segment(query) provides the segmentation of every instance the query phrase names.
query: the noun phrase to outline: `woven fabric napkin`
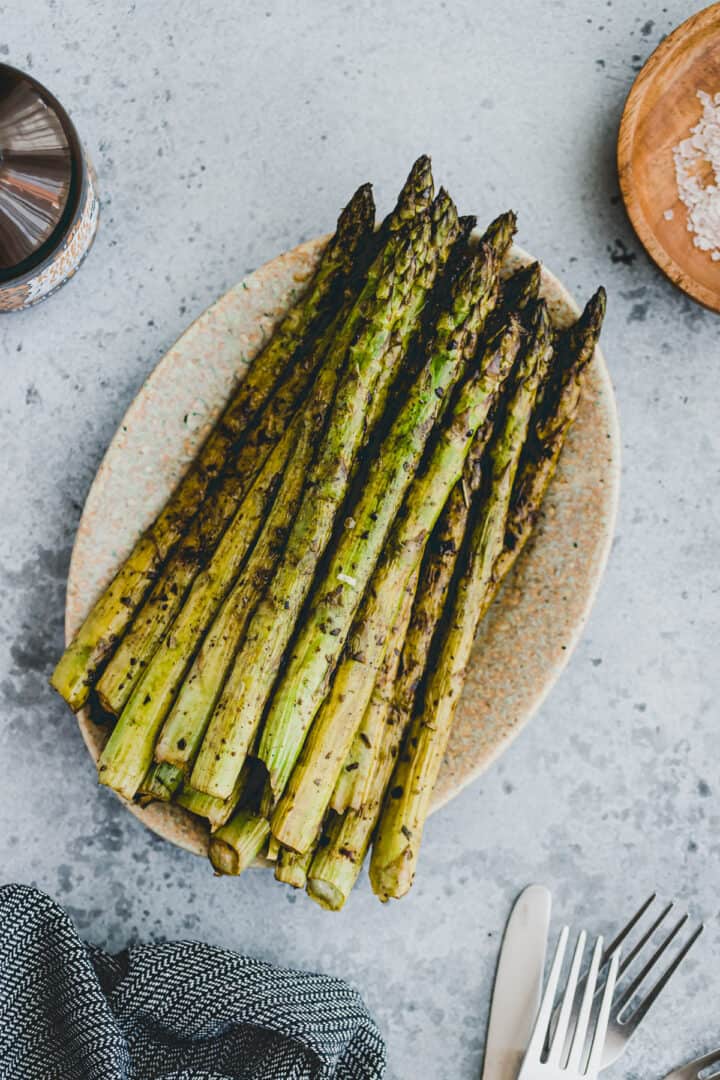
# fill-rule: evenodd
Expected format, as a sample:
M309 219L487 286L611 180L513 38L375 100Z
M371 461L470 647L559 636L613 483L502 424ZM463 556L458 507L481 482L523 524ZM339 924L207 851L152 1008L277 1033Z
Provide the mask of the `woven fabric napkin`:
M381 1035L357 992L340 979L280 968L212 946L188 941L136 946L114 957L81 941L72 922L60 906L39 890L19 885L0 886L0 1076L5 1080L256 1080L370 1080L384 1076L386 1055Z

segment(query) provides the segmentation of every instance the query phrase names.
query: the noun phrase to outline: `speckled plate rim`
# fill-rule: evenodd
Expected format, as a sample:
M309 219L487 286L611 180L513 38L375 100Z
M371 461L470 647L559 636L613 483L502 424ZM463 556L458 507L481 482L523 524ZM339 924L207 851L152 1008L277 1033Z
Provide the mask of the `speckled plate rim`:
M92 589L84 587L88 562L93 556L93 537L97 529L97 512L124 472L127 481L137 463L128 462L127 439L151 402L171 382L176 359L181 352L193 351L196 340L228 332L227 308L254 302L260 329L243 355L248 364L261 346L295 282L305 280L326 237L320 236L274 258L237 284L195 319L155 367L128 408L106 452L89 491L74 544L69 569L65 618L65 637L69 641L89 607L92 596L110 576L136 536L137 525L102 566ZM607 458L601 468L603 485L597 537L583 582L584 596L571 626L552 661L543 665L542 678L536 680L526 703L485 746L476 751L471 765L466 759L461 775L443 778L449 760L444 765L433 802L433 813L481 775L503 753L541 706L568 661L582 633L597 592L610 551L619 498L620 440L615 398L604 357L598 347L587 380L593 384L593 396L606 437ZM177 805L156 803L143 807L120 799L135 816L158 835L195 854L206 855L208 834L205 824ZM184 441L172 474L163 487L162 502L183 472L215 418L230 388L225 386L223 394L210 405L203 400L201 420ZM577 304L555 275L543 267L543 292L559 325L578 315ZM506 585L485 621L477 639L468 682L477 664L477 653L493 635L498 614L511 587L522 592L521 571L533 562L530 550L522 556L511 576L514 586ZM86 707L76 717L90 755L96 763L109 730L94 722ZM287 280L283 304L269 314L263 301L263 292L273 280ZM534 258L516 244L508 260L510 267L527 263ZM213 365L213 348L202 350L203 363ZM569 451L566 447L554 485L557 481Z

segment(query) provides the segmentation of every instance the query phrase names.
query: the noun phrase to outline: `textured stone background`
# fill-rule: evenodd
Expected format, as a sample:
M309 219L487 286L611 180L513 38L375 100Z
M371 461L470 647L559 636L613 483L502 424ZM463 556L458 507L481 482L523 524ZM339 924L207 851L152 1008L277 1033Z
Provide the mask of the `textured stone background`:
M103 208L100 235L84 270L66 290L33 312L1 318L0 723L0 856L3 879L35 882L65 903L86 937L115 949L137 938L196 936L281 962L345 975L362 990L389 1040L392 1077L478 1077L491 981L503 922L515 893L531 879L547 883L555 894L555 917L609 930L654 889L708 922L705 937L614 1074L653 1077L718 1041L718 841L719 564L718 321L670 287L642 253L619 203L613 155L620 110L635 74L662 36L694 10L694 4L629 0L372 3L229 3L179 0L171 5L82 0L27 0L0 4L0 58L31 70L67 104L99 171ZM154 838L98 787L72 717L45 685L61 646L64 587L70 549L85 494L110 437L141 382L188 322L231 283L278 252L331 227L341 204L361 180L373 179L381 210L389 205L412 160L426 150L461 206L486 219L509 205L520 211L520 243L541 256L582 299L601 281L611 296L604 344L619 399L624 457L621 513L610 566L582 643L539 716L492 772L457 799L428 828L418 885L403 904L381 909L364 884L342 914L333 918L259 874L215 882L204 863Z

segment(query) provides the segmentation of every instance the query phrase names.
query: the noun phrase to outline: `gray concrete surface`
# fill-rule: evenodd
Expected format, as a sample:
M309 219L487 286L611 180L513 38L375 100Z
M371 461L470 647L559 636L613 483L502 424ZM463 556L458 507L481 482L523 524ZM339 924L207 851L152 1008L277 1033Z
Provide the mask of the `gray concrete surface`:
M344 975L360 988L388 1038L392 1077L473 1078L479 1075L491 982L503 922L515 893L530 880L546 882L555 893L555 918L608 930L654 889L708 922L706 936L613 1075L653 1077L720 1040L718 911L720 790L717 747L720 454L717 432L719 381L718 320L676 292L645 257L623 213L613 163L620 110L637 70L663 35L693 11L693 4L554 0L486 2L227 3L179 0L173 5L82 0L0 2L0 58L31 70L66 103L98 168L104 207L99 237L84 270L68 288L36 311L0 318L0 754L0 864L2 879L35 882L65 904L88 939L118 949L131 939L195 936L284 963ZM619 400L624 454L621 511L609 569L581 645L541 712L498 765L429 825L417 887L404 903L382 909L364 884L341 915L329 916L259 873L215 882L204 863L154 838L105 791L99 790L72 717L45 684L61 646L65 571L84 496L110 437L141 382L187 323L230 284L278 252L331 227L339 207L360 180L373 179L382 209L387 208L414 156L426 150L462 208L487 218L509 205L520 211L520 240L583 297L602 281L611 297L604 342Z

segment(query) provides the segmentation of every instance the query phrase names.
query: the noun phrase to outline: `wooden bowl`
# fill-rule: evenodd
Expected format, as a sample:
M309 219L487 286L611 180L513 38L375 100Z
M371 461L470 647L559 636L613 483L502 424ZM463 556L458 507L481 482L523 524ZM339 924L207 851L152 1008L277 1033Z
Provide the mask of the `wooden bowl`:
M720 4L713 4L685 22L664 40L647 61L632 88L623 112L618 141L618 165L620 186L629 217L644 247L671 281L696 300L715 311L720 311L720 264L693 244L693 233L688 231L686 208L678 197L672 148L687 137L700 118L702 108L697 97L698 89L712 94L720 90ZM672 216L669 220L663 215L672 210Z
M527 722L562 671L581 632L603 572L612 537L618 496L620 443L613 392L602 355L598 349L589 368L580 412L562 455L538 528L479 631L462 700L434 797L435 809L450 799L501 754ZM133 401L109 447L86 500L71 559L66 604L66 639L71 638L98 592L104 587L143 529L152 521L203 441L230 392L303 281L312 273L326 238L315 239L271 261L231 289L194 322L158 364ZM207 854L207 823L175 805L155 803L145 808L126 804L152 831L197 854ZM555 325L565 325L576 317L578 308L558 280L545 269L542 288ZM110 732L84 709L77 718L92 760L97 760ZM508 271L532 259L516 247L508 258Z

